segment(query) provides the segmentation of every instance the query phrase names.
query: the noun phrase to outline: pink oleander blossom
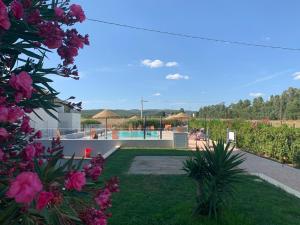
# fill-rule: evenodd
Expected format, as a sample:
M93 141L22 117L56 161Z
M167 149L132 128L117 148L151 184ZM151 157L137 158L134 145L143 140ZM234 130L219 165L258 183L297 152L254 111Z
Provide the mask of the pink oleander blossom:
M24 149L25 159L28 160L32 160L35 156L36 152L35 148L33 144L28 144Z
M34 145L35 151L35 156L38 157L45 152L45 148L42 143L38 142L36 142L32 145Z
M81 6L76 4L72 4L70 7L70 14L76 18L79 22L83 22L84 21L86 17L85 16L84 11L83 11Z
M33 11L28 15L27 20L28 23L34 25L38 24L42 22L42 17L41 19L40 11L37 9Z
M85 173L83 172L71 172L68 176L67 181L66 179L65 187L69 190L76 189L74 190L81 191L82 188L86 183Z
M109 189L107 188L102 189L104 190L100 190L95 198L95 201L99 206L101 210L105 210L110 207L111 207L111 193Z
M43 131L39 130L35 133L34 137L38 139L40 139L42 136L42 132Z
M80 218L85 224L90 225L107 225L107 220L108 216L106 215L100 210L93 208L87 208L85 211L80 214Z
M10 21L8 17L7 8L5 4L4 4L2 0L0 0L0 30L1 28L7 30L9 29L11 25Z
M51 49L55 49L61 47L63 42L64 34L63 30L60 27L57 23L47 22L45 22L39 25L39 35L43 38L44 38L43 44L47 46L47 47Z
M30 118L27 116L26 115L23 119L20 129L20 130L26 134L33 132L33 131L35 129L31 128L30 123Z
M11 123L14 123L24 115L24 113L23 109L17 106L9 108L8 116L7 117L7 121Z
M74 62L74 57L78 55L78 49L74 47L61 46L57 51L58 53L61 57L61 59L64 59L64 65L73 64Z
M43 209L49 202L50 204L50 202L54 197L53 193L44 191L43 191L41 192L40 192L38 196L37 201L36 209L39 210Z
M2 105L0 107L0 122L6 122L8 117L8 113L9 111L7 107Z
M31 98L31 97L33 90L32 83L32 79L30 75L27 72L23 71L18 74L19 75L12 74L10 79L9 82L10 86L14 88L16 90L22 93L23 97L27 98Z
M4 141L8 139L7 138L9 137L9 134L5 128L0 128L0 141Z
M19 1L15 0L11 3L11 10L15 18L19 20L22 18L24 13L23 6Z
M7 195L10 198L14 198L17 203L31 203L36 196L42 189L42 184L37 174L33 172L21 172L10 185Z
M54 8L55 16L58 20L59 19L63 19L63 18L65 14L64 10L62 8L56 7Z

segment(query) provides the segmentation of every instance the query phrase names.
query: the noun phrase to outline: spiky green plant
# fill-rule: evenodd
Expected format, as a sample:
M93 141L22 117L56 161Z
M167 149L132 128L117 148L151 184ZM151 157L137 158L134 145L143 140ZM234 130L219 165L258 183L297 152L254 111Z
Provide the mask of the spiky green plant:
M201 151L197 151L192 158L188 159L184 164L184 169L190 177L197 182L197 206L195 210L195 213L212 217L216 217L228 200L234 197L235 184L241 180L241 176L244 172L243 170L237 167L244 161L243 154L233 152L234 148L227 144L222 140L220 140L213 144L213 148L211 149L207 146Z

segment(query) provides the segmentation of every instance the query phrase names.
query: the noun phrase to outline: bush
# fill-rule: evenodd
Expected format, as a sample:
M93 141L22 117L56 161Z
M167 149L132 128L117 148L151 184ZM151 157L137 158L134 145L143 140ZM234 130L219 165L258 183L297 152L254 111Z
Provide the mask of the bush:
M90 125L97 124L101 124L101 122L97 120L91 119L86 119L82 121L81 120L81 125Z
M285 125L278 127L272 127L269 123L259 122L253 122L242 120L208 120L206 123L207 127L209 130L209 135L210 139L214 140L218 140L220 137L224 139L226 138L226 129L228 128L236 132L236 146L242 149L253 153L259 155L266 156L285 163L291 163L294 161L296 150L300 148L300 129L298 128L289 127ZM199 128L206 124L204 120L199 120L195 119L190 121L189 128Z
M234 189L234 184L240 181L240 177L243 173L243 171L237 167L244 161L241 154L233 154L233 147L232 149L228 143L225 147L224 141L219 141L213 144L213 149L211 150L207 145L203 152L197 151L192 158L187 160L184 164L184 169L190 177L197 182L197 206L194 213L216 217L220 212L222 208L233 195Z
M74 64L74 59L80 49L89 44L88 35L83 36L72 26L78 22L83 22L86 16L80 5L70 4L69 0L52 1L48 0L0 0L0 122L0 225L17 224L25 224L29 225L42 224L58 225L63 224L106 224L109 215L107 210L111 205L111 199L112 193L118 191L118 180L114 178L107 182L98 179L102 172L104 160L100 155L95 157L82 167L83 161L74 163L74 156L69 160L62 159L63 155L63 148L60 144L60 139L53 140L51 148L46 149L38 139L42 137L42 133L31 128L29 113L36 113L35 110L41 108L54 118L52 111L56 109L58 100L58 92L50 86L52 81L48 75L50 74L78 79L78 73L77 68ZM46 56L54 49L63 61L54 68L44 67ZM68 106L74 109L81 109L81 104L68 102ZM75 98L71 96L68 100Z

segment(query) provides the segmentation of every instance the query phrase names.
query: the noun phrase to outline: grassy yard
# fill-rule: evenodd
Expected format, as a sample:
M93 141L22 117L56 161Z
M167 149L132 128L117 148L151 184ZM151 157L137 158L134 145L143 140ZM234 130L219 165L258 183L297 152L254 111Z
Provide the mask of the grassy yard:
M121 150L117 152L108 159L105 166L104 178L117 175L120 179L120 186L121 192L114 194L112 212L113 216L109 221L109 225L216 225L300 225L300 200L269 184L251 176L245 177L242 183L237 186L237 191L235 200L226 208L221 216L218 220L210 219L204 217L192 216L192 211L195 205L195 183L189 178L183 175L165 175L161 176L153 175L131 175L127 174L131 162L136 155L187 155L191 153L185 151L163 150Z

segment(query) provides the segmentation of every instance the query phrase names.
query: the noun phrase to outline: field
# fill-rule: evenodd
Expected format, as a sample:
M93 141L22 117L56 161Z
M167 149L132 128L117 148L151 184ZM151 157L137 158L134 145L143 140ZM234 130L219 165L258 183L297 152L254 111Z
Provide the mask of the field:
M112 225L288 225L299 225L300 217L300 200L269 184L252 176L246 176L242 182L238 185L234 201L225 208L223 213L218 220L205 218L207 217L192 216L193 207L195 206L195 185L193 181L184 175L131 175L127 173L129 167L131 162L136 155L189 155L191 152L174 150L129 150L121 149L109 158L105 166L104 177L119 176L120 180L120 192L115 194L112 202L113 206L111 211L113 215L109 222Z

